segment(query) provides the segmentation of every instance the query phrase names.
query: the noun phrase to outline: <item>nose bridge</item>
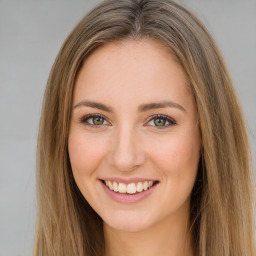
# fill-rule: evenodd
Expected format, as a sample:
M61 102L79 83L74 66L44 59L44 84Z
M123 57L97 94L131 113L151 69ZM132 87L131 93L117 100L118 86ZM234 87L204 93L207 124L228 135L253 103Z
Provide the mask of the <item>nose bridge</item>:
M110 155L110 161L112 165L116 167L120 171L127 171L132 170L136 167L140 166L144 162L145 158L142 146L140 143L140 137L138 132L133 126L124 125L115 131L112 140L112 145Z

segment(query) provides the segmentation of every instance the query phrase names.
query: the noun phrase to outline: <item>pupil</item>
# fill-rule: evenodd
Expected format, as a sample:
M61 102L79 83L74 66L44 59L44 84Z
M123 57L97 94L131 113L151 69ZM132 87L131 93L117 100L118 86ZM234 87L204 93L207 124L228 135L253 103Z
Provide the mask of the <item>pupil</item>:
M154 122L156 126L164 126L166 122L166 120L158 118L158 120L157 118Z
M99 117L95 117L97 118L94 118L94 123L95 125L99 125L103 124L103 118Z

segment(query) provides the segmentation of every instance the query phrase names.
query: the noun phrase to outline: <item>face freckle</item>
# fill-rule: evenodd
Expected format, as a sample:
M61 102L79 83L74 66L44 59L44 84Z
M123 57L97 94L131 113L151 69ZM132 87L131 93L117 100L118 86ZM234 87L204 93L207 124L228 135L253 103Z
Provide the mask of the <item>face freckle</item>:
M147 39L138 41L128 40L106 44L95 51L87 58L79 73L75 84L72 115L68 141L68 148L73 174L78 187L85 198L102 219L105 224L115 229L129 231L141 231L167 220L171 223L181 222L188 218L190 194L195 181L200 153L200 137L197 122L197 114L196 105L192 94L188 88L187 78L182 68L174 59L171 53L159 42ZM146 188L141 191L141 184L145 183ZM126 192L121 192L124 186Z

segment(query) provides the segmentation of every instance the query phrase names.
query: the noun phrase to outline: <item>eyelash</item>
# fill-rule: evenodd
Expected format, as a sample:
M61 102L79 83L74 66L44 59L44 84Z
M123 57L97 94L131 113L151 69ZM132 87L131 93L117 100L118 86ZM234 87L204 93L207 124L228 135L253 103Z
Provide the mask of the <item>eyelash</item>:
M167 121L169 124L162 126L158 126L154 125L159 129L163 129L166 128L170 126L176 125L178 123L175 120L165 115L159 114L149 117L151 118L147 121L147 123L155 119L161 119ZM100 127L105 124L99 125L97 125L88 123L88 120L92 118L96 118L99 117L105 120L107 119L102 115L100 114L91 114L86 116L85 116L80 119L80 122L86 125L87 126L94 128L100 128ZM151 124L150 126L152 126Z
M88 115L84 117L81 118L80 122L90 127L96 128L100 128L96 126L103 126L101 125L94 125L87 122L88 120L92 118L96 118L99 117L104 119L105 121L106 119L103 115L97 114L92 114Z
M161 119L167 121L169 124L162 126L154 126L157 127L159 129L163 129L168 127L171 126L175 125L178 123L175 120L165 115L159 114L151 116L149 120L148 119L147 123L155 119Z

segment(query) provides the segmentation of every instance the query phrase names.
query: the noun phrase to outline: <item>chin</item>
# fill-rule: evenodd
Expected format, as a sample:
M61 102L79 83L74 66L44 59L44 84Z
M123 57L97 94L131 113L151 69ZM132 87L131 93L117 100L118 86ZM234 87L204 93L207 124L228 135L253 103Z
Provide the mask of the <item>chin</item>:
M113 229L118 230L124 232L139 232L144 230L151 226L153 223L150 222L147 217L143 216L143 217L138 214L132 214L128 213L130 214L120 214L117 216L114 215L114 214L108 218L104 218L103 221L104 225L106 225Z
M140 223L139 225L133 221L131 222L124 222L124 221L120 223L111 223L109 224L104 222L104 224L106 224L113 229L116 230L124 232L128 232L135 233L140 232L146 229L147 227L147 225L144 225Z

